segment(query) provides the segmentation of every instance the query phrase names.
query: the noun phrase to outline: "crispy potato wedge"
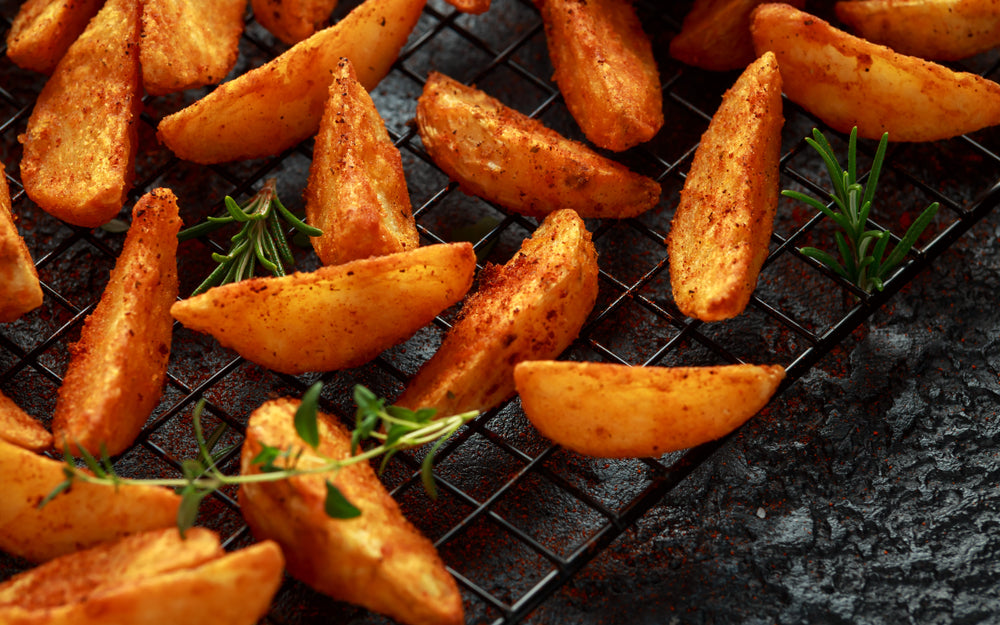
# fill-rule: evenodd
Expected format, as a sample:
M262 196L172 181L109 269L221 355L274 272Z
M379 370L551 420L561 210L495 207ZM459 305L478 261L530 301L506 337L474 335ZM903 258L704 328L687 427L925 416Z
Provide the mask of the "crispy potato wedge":
M29 197L43 209L59 219L78 226L95 227L110 221L121 209L133 179L141 94L138 49L140 26L140 0L108 0L83 33L69 49L44 87L29 118L26 132L18 138L25 145L20 167L22 182Z
M490 8L491 0L445 0L460 12L472 14L480 14L484 13Z
M724 95L720 106L702 137L686 179L667 239L671 282L675 303L684 314L707 322L733 318L744 310L755 288L759 272L767 256L779 191L779 164L783 118L781 97L782 81L774 55L766 53L747 68L733 86Z
M293 45L309 37L317 31L329 26L331 14L338 4L338 0L251 0L255 20L286 44Z
M329 92L329 98L316 140L305 199L307 221L324 232L310 240L317 254L324 264L333 265L364 258L405 251L419 246L419 236L413 216L401 159L369 94L358 81L352 63L344 57L338 67Z
M475 255L469 242L426 246L404 252L324 267L310 273L296 273L281 277L257 278L211 288L204 293L175 303L170 310L174 318L193 330L208 333L249 360L283 373L333 370L359 366L396 344L405 340L448 307L460 300L471 286L475 270Z
M26 0L21 6L11 25L7 38L7 56L20 67L46 74L51 74L72 43L79 37L104 3L104 0Z
M708 367L640 367L603 363L545 361L518 363L513 375L525 414L543 435L562 446L585 455L610 458L649 457L696 446L728 434L762 409L772 397L785 374L781 365L732 365Z
M664 124L662 95L659 74L649 38L643 29L630 0L533 0L543 18L550 57L555 69L554 78L563 95L568 109L589 140L600 147L615 151L621 151L650 140Z
M26 413L12 400L0 391L0 438L26 449L33 451L43 451L52 447L53 437L41 423Z
M220 82L235 65L238 55L238 43L244 27L243 17L247 4L246 0L214 0L210 3L199 0L143 0L140 56L143 85L150 95L161 95Z
M658 183L594 152L582 144L570 140L482 92L437 72L431 72L417 104L416 118L421 139L431 158L467 193L479 196L521 214L542 217L558 209L573 209L583 218L598 217L621 218L636 216L655 206L661 196Z
M586 226L576 213L568 209L551 213L509 262L501 267L488 264L480 274L478 291L465 302L459 319L451 328L437 352L410 381L396 404L412 409L435 408L439 418L471 410L486 411L514 394L513 366L523 360L555 358L576 338L595 302L598 289L597 255Z
M255 158L278 154L317 133L333 75L341 57L349 57L355 65L360 83L370 90L386 75L420 16L426 0L366 0L336 24L300 42L270 62L225 83L197 102L162 119L158 127L158 137L180 158L204 164Z
M808 13L783 4L764 4L755 9L752 19L752 35L757 52L773 51L777 56L786 95L838 131L848 133L857 125L859 137L878 139L887 131L891 141L914 142L945 139L1000 123L1000 85L975 74L954 71L932 62L894 52L888 48L853 36Z
M40 455L0 439L0 536L0 550L36 562L44 561L136 532L174 526L181 498L170 489L141 485L121 485L117 487L79 482L40 508L38 504L64 480L63 463Z
M283 559L280 548L269 540L229 554L220 547L218 537L207 529L193 528L182 538L176 529L145 532L58 558L0 583L0 621L7 625L196 625L253 625L264 615L282 579Z
M110 455L119 454L131 445L158 401L163 387L170 349L173 322L169 311L178 294L178 281L176 265L177 234L180 227L176 197L169 189L156 189L142 197L133 208L133 219L121 253L100 301L92 314L87 317L78 342L71 346L71 360L59 391L52 426L57 446L70 445L75 452L77 444L96 456L103 446Z
M933 60L950 61L966 58L989 50L1000 45L1000 3L995 0L863 0L835 3L836 16L859 36L872 42L888 46L899 53Z
M447 572L433 544L411 525L379 480L368 462L348 466L335 473L301 476L282 481L243 484L238 494L242 512L255 537L277 541L284 553L289 573L325 595L366 607L409 625L458 625L464 622L462 600L454 580ZM307 466L321 457L339 459L351 457L351 435L344 426L325 414L318 415L320 443L316 450L306 447L295 431L294 418L299 400L277 399L266 403L251 414L240 459L243 475L259 474L260 468L252 463L264 444L285 449L303 450L297 466ZM362 512L353 519L332 519L324 511L327 479L333 483L350 502Z
M43 301L43 294L35 266L25 243L15 226L8 186L2 165L0 165L0 322L11 322L40 306Z

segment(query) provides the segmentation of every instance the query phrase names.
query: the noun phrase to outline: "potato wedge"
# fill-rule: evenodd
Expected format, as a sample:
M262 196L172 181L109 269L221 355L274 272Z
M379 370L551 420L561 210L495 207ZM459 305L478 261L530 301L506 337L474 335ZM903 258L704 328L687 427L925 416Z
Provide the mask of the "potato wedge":
M22 182L29 197L43 209L59 219L78 226L95 227L110 221L121 209L133 179L141 94L138 49L140 26L140 0L108 0L83 33L69 49L39 95L24 134L18 137L25 147L20 166Z
M421 139L429 155L467 193L479 196L520 214L542 217L558 209L573 209L582 217L624 218L639 215L657 204L661 192L658 183L594 152L582 144L570 140L482 92L437 72L431 72L417 104L416 118Z
M862 0L835 3L836 16L859 36L870 41L887 46L900 53L932 60L954 61L982 53L1000 45L1000 4L993 0Z
M109 455L118 454L129 447L141 430L161 394L171 345L172 321L169 311L179 292L176 264L177 234L180 227L176 197L169 189L156 189L142 197L133 208L133 219L121 253L98 305L85 321L79 342L71 346L71 360L59 391L53 419L53 433L58 447L80 445L96 457L103 445Z
M26 449L33 451L43 451L52 447L53 437L41 423L26 413L12 400L0 391L0 438Z
M621 151L650 140L664 124L662 94L658 70L649 37L644 31L630 0L533 0L543 19L550 57L555 69L554 78L563 95L568 109L589 140L600 147L615 151Z
M255 537L277 541L284 553L289 573L325 595L366 607L409 625L458 625L464 622L462 600L454 580L447 572L433 544L409 523L378 479L368 462L348 466L335 473L300 476L284 481L243 484L238 494L242 512ZM318 415L320 443L316 451L306 447L296 433L294 418L299 400L277 399L266 403L251 414L241 455L241 469L244 476L259 473L260 468L252 463L264 444L282 449L303 449L299 464L302 468L317 460L317 453L328 459L350 458L351 435L344 426L325 414ZM332 519L325 514L326 481L331 481L351 503L361 511L361 515L351 519Z
M43 294L35 266L25 243L15 226L8 186L2 165L0 165L0 322L11 322L40 306L43 301Z
M234 66L237 60L239 39L244 29L243 17L247 6L246 0L214 0L210 3L199 0L143 0L140 58L143 84L148 94L161 95L221 82Z
M707 367L633 367L608 363L532 361L518 364L513 374L525 414L543 435L562 446L584 455L609 458L650 457L695 446L725 436L765 407L786 375L781 365L730 365Z
M409 382L397 404L411 409L434 408L439 418L471 410L486 411L514 394L513 366L523 360L555 358L576 338L595 302L598 288L597 255L585 225L576 213L568 209L551 213L509 262L501 267L487 265L480 275L478 291L465 302L459 320L453 325L436 353Z
M174 303L170 313L188 328L214 336L220 343L252 361L279 372L292 373L333 370L359 366L396 344L405 340L448 307L460 300L471 286L475 270L475 255L469 242L426 246L406 252L324 267L310 273L296 273L281 277L257 278L211 288L205 293Z
M975 74L954 71L932 62L894 52L888 48L845 33L813 15L783 4L763 4L753 12L752 35L757 52L773 51L777 56L786 95L838 131L848 133L857 125L859 137L878 139L887 131L891 141L914 142L946 139L1000 123L1000 85Z
M720 106L702 137L686 179L667 239L671 282L675 303L684 314L707 322L733 318L744 310L755 288L759 272L767 256L779 191L779 164L783 118L781 97L782 81L774 55L768 52L749 66L724 96Z
M58 558L0 583L0 621L8 625L136 625L253 625L265 614L282 578L283 557L277 545L269 540L229 554L220 548L218 536L208 530L193 527L182 539L176 529L146 532Z
M484 13L490 8L491 0L445 0L460 12L471 14L480 14Z
M122 485L117 487L80 482L39 509L38 504L64 480L63 463L35 453L0 439L0 526L0 550L36 562L44 561L136 532L174 526L181 498L170 489L141 485Z
M305 195L307 221L323 231L322 235L309 239L323 264L333 265L364 258L405 251L419 246L419 236L413 216L400 154L392 142L369 94L357 80L355 71L350 61L344 57L338 66L315 144L307 189Z
M293 45L328 26L332 12L338 4L338 0L252 0L251 3L256 21L263 26L279 39L289 45Z
M26 0L21 6L11 25L7 38L7 56L20 67L46 74L51 74L68 49L84 31L89 22L103 5L104 0Z
M225 83L197 102L162 119L158 127L158 137L180 158L204 164L255 158L278 154L317 133L334 72L342 56L350 58L354 64L361 84L370 90L386 75L420 16L426 0L366 0L338 23L300 42L270 62Z

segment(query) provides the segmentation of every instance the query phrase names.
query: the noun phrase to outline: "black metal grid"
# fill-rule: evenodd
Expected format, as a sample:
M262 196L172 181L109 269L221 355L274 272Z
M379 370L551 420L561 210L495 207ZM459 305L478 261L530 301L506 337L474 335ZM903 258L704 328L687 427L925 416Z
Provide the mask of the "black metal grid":
M660 63L667 127L650 143L614 157L663 183L661 205L635 220L589 222L601 259L599 303L566 358L650 365L774 362L787 367L786 388L840 343L1000 201L998 137L992 130L933 144L892 145L872 225L898 233L929 201L941 202L939 215L903 268L877 295L868 296L797 253L797 246L830 242L827 221L784 198L779 206L770 255L749 309L735 320L707 325L682 316L671 301L664 236L698 140L735 73L708 74L671 61L666 49L689 4L649 1L638 6ZM727 439L663 458L607 462L578 457L544 441L523 417L516 398L479 418L438 453L436 472L441 496L434 502L422 491L417 472L419 453L399 455L383 477L409 518L434 540L464 593L468 622L531 623L533 611L725 443ZM439 0L432 0L395 67L372 94L401 153L423 243L472 237L482 258L502 264L537 223L461 193L428 159L410 121L424 78L432 68L477 86L571 137L582 139L553 84L540 18L527 0L497 0L485 16L463 16ZM0 390L43 421L50 419L71 343L99 298L124 236L118 233L69 227L34 207L19 185L17 133L22 133L43 80L12 65L0 60L0 159L6 166L15 210L44 285L44 307L0 328ZM239 443L247 414L269 397L300 394L316 378L325 381L324 409L349 416L348 390L357 381L392 399L438 346L453 310L410 340L359 369L322 375L284 376L249 363L207 338L177 326L164 395L134 447L115 460L119 472L129 475L177 475L181 460L196 453L189 434L191 408L200 397L208 400L207 421L230 424L229 443ZM244 198L265 179L276 175L285 204L300 208L312 148L309 141L276 158L202 168L177 160L154 141L157 120L202 95L199 90L178 96L147 98L136 186L121 217L125 222L134 199L155 186L171 186L180 197L182 216L189 225L219 211L223 195ZM264 623L379 622L383 618L332 601L289 579L282 587ZM781 184L824 196L825 179L812 152L801 140L819 122L786 100ZM205 503L198 522L219 531L230 549L251 542L232 492L223 492ZM225 232L212 239L181 244L181 294L189 293L208 271L208 251L225 243ZM236 73L257 65L284 49L249 16ZM997 79L996 56L985 55L961 67ZM19 3L1 0L0 25L5 33ZM5 577L28 565L6 555L0 561ZM314 255L301 249L299 269L316 267ZM842 154L845 139L826 131ZM357 4L351 1L338 9L339 16ZM225 465L235 470L235 451Z

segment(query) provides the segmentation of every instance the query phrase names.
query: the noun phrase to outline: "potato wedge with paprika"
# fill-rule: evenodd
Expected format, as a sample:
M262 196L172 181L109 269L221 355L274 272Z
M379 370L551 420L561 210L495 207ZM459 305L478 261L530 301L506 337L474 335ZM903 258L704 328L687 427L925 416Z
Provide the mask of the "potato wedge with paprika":
M298 476L282 481L244 483L239 490L239 500L244 517L256 537L277 541L284 553L289 573L323 594L385 614L406 625L458 625L464 622L462 601L454 579L446 570L434 546L404 516L367 461L340 468L337 472ZM340 423L321 412L318 416L319 446L313 451L299 438L294 422L299 400L279 399L267 402L250 415L241 456L242 475L257 475L261 468L252 461L266 445L303 454L296 463L301 469L323 459L344 459L351 456L351 433ZM324 510L328 480L360 511L360 515L350 519L330 518ZM274 466L284 466L288 459L278 459Z
M780 365L733 365L706 367L641 367L604 363L547 361L531 361L518 364L513 374L525 414L544 437L583 455L609 458L652 457L691 447L720 438L734 430L762 409L774 394L786 373Z
M51 448L53 440L52 436L41 423L26 413L10 398L0 392L0 438L31 451L43 451Z
M2 165L0 165L0 323L13 321L42 304L43 295L36 268L24 241L18 232L14 220L8 186Z
M279 39L289 45L293 45L328 26L332 12L338 4L338 0L250 0L256 21Z
M26 0L20 7L7 35L7 56L20 67L51 75L61 58L86 28L89 22L104 4L104 0Z

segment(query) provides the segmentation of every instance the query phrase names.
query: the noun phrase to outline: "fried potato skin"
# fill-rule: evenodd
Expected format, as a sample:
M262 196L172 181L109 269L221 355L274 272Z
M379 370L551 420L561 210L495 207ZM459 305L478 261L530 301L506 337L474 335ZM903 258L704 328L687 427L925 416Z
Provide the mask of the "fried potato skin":
M27 414L8 397L0 391L0 438L26 449L33 451L43 451L51 448L53 440L52 436L41 423Z
M520 214L541 217L563 208L572 209L585 218L598 217L621 218L636 216L655 206L659 200L660 188L658 183L594 152L582 144L570 140L482 92L437 72L431 72L417 104L416 118L421 139L432 160L468 193L479 196Z
M776 391L786 372L780 365L732 365L709 367L634 367L607 363L533 361L520 363L515 369L514 376L525 414L543 435L564 447L585 455L611 458L652 457L691 447L720 438L738 427L764 407Z
M368 462L348 466L335 473L294 477L290 480L242 485L239 494L240 507L255 537L278 541L285 555L289 573L324 594L380 612L409 625L458 625L464 622L462 602L454 579L448 574L431 542L407 521L376 475ZM241 471L245 476L260 473L251 460L262 450L262 443L284 449L305 447L294 430L294 416L299 400L279 399L267 402L251 414L241 455ZM317 460L317 453L337 460L350 457L350 433L337 421L321 412L318 421L321 442L316 452L306 447L298 466L308 466ZM331 519L324 513L325 480L330 479L351 503L361 510L361 516L351 519Z
M212 334L218 341L252 361L279 372L290 373L332 370L359 366L395 344L404 341L443 310L460 300L471 286L475 270L475 255L469 242L420 247L410 251L324 267L310 273L297 273L282 277L257 278L211 288L205 293L175 303L170 311L174 318L193 330Z
M143 34L140 47L142 78L146 92L152 95L162 95L220 82L235 65L238 55L238 43L244 27L243 17L246 7L246 0L214 0L210 3L197 0L144 0L142 14Z
M519 361L557 357L576 338L595 302L598 289L597 255L585 225L576 213L568 209L552 213L504 266L487 265L480 274L478 291L467 299L459 317L435 355L418 371L396 403L411 409L434 408L441 417L472 410L486 411L514 394L513 368Z
M37 454L0 439L0 511L0 550L36 562L41 562L129 534L147 530L171 527L175 524L181 498L170 489L141 485L122 485L118 487L80 482L39 509L37 504L65 479L63 463Z
M29 197L48 213L71 224L96 228L118 215L133 180L139 111L141 107L138 45L140 26L140 0L109 0L65 54L39 96L28 122L27 131L18 138L25 147L20 167L23 185Z
M67 50L86 28L90 20L102 6L104 0L26 0L21 6L11 25L7 38L7 56L20 67L50 75Z
M419 246L419 236L413 216L401 159L369 94L357 80L353 66L347 58L341 61L330 89L326 110L316 139L308 184L305 195L307 221L324 232L310 239L314 249L324 264L333 265L368 257L401 252Z
M300 42L270 62L221 85L205 97L185 108L162 119L158 127L158 138L180 158L202 164L208 164L276 155L317 133L333 74L342 56L353 60L360 83L370 90L386 75L420 16L426 0L366 0L336 24Z
M767 256L779 191L779 163L781 147L782 109L782 80L774 54L767 53L750 65L723 97L723 101L702 137L686 179L667 239L671 284L675 303L684 314L706 321L718 321L736 316L744 310L755 288L759 272Z
M630 0L533 0L543 18L550 57L555 68L554 79L559 86L568 109L589 140L600 147L615 151L621 151L650 140L664 124L662 96L659 74L649 37L644 31Z
M783 4L763 4L753 11L751 32L757 52L773 51L777 56L786 95L839 132L848 133L857 125L859 138L878 139L887 131L891 141L908 142L932 141L950 138L1000 123L1000 85L974 74L954 71L929 61L896 53L888 48L853 36L808 13Z
M292 45L307 38L319 30L328 26L331 14L338 4L338 0L252 0L251 4L257 21L284 43Z
M146 194L135 204L131 227L108 284L95 310L85 321L79 341L70 347L71 360L60 389L53 419L53 433L58 445L82 446L96 456L104 445L108 454L115 455L125 450L136 438L161 394L170 350L173 322L169 311L178 294L178 281L176 265L177 234L180 227L176 198L171 190L161 188Z
M26 245L15 226L8 186L2 165L0 165L0 322L11 322L40 306L43 301L43 294L39 281L37 271Z

